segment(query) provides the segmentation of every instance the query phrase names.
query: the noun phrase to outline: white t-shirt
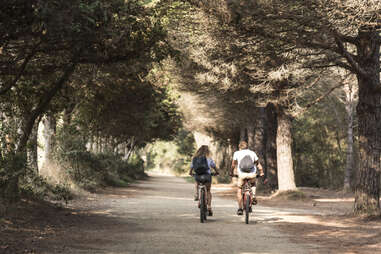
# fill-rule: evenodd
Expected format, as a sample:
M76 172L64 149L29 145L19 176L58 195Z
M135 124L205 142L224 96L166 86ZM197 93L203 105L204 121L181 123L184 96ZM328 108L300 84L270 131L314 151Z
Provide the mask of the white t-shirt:
M234 152L233 156L233 160L236 160L238 163L237 167L238 175L241 173L241 170L239 166L240 164L241 159L247 155L249 155L252 159L254 162L258 161L258 157L255 152L248 149L243 149L245 150L241 150ZM256 172L257 169L255 165L254 168L253 172Z

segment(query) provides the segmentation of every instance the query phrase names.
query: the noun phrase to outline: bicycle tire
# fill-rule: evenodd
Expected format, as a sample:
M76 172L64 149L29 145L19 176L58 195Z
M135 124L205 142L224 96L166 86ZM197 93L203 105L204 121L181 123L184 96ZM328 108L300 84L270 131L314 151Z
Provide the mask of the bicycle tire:
M250 195L249 193L245 193L245 223L248 224L249 224L249 220L250 208Z
M203 223L204 223L206 214L205 199L205 190L202 188L200 192L200 222Z
M204 202L204 221L208 220L207 219L208 210L207 209L208 196L207 191L204 191L204 198L205 196L204 200L205 204Z

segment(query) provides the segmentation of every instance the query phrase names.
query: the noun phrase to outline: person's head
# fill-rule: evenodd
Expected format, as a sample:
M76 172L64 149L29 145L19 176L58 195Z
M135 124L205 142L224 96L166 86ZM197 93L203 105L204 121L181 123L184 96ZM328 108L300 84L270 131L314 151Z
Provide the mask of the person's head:
M208 157L210 156L210 151L207 145L202 145L197 151L195 155L195 157L203 156Z
M246 141L240 141L239 146L238 146L240 150L243 150L248 148L248 145Z

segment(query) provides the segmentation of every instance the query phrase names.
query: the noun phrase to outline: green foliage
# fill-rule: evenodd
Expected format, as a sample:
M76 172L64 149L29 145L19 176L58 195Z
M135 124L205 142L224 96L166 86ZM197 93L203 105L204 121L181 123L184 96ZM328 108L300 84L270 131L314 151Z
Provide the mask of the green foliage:
M345 132L341 121L330 112L331 108L321 106L318 108L314 108L298 120L294 121L293 130L293 148L296 183L298 186L321 187L330 187L337 188L342 186L343 182L343 173L345 166L345 154L344 150L345 140ZM338 105L333 105L336 107L339 109Z
M73 194L70 188L67 183L61 184L53 184L49 183L46 179L39 175L34 171L27 167L26 173L22 179L21 179L19 188L22 196L29 199L44 200L48 199L49 200L65 201L66 203L73 198Z
M5 156L0 156L0 198L7 201L13 202L19 200L20 196L19 187L19 180L25 173L24 169L26 168L26 159L19 155L12 152L8 152Z
M160 141L155 142L151 145L147 146L144 150L145 155L146 159L146 163L149 167L150 170L165 172L171 172L180 175L188 172L191 160L192 155L194 150L194 140L191 134L183 130L179 132L179 136L175 137L175 141L168 142Z
M86 141L81 133L76 127L70 125L59 129L57 135L57 148L55 156L72 180L80 187L89 191L95 191L97 188L109 185L116 186L125 186L132 181L137 179L141 179L145 177L143 161L139 158L133 156L128 162L123 160L121 155L110 153L104 153L94 154L86 150Z
M186 156L186 158L188 158L192 157L195 152L195 140L193 135L191 132L187 131L184 129L180 129L175 139L174 140L175 144L178 146L177 151L180 154Z
M9 202L18 201L20 197L31 199L43 200L47 199L52 200L62 200L66 202L72 198L72 194L68 186L59 184L55 185L49 183L34 170L27 166L25 157L16 156L13 152L4 157L0 157L0 199Z
M180 125L181 116L174 100L169 93L167 88L158 87L149 82L142 80L138 72L127 75L123 72L111 72L107 74L99 74L97 83L90 83L92 89L83 94L78 94L81 98L82 102L78 105L75 117L78 124L84 129L96 136L108 137L112 137L121 142L133 136L140 144L150 142L157 139L168 140L172 139L175 135Z
M30 133L30 128L39 116L48 111L57 115L63 111L76 114L76 123L85 123L77 128L70 128L58 148L59 161L65 162L69 173L75 180L92 189L100 183L107 181L108 174L103 172L115 172L107 169L116 165L99 164L100 159L86 151L86 135L93 130L91 124L102 119L106 121L100 128L103 133L96 132L96 136L117 137L119 143L136 134L140 134L140 142L144 143L157 138L170 139L176 131L179 124L179 117L173 102L167 98L165 88L155 88L143 79L151 69L152 62L159 61L169 53L169 47L164 41L166 33L152 8L146 8L140 0L123 1L119 0L105 1L67 0L38 1L12 0L2 4L0 11L0 60L3 64L0 68L0 112L7 117L7 124L14 127L6 133L11 140L14 149L21 139L25 144ZM3 183L12 186L12 191L17 195L20 174L26 173L26 166L20 165L11 170L1 170ZM7 148L3 133L1 133L1 155L9 168L11 164L7 161L15 161L5 152ZM83 112L88 113L87 118L81 116L74 109L77 104L82 105ZM117 165L119 168L138 167L138 165ZM91 96L101 97L92 105ZM121 161L121 158L107 157L111 161ZM84 108L90 104L95 109ZM140 173L128 177L136 178ZM124 108L119 112L115 107ZM0 127L4 128L2 119ZM16 156L24 157L23 153ZM99 86L104 89L95 89ZM103 107L98 106L103 102Z

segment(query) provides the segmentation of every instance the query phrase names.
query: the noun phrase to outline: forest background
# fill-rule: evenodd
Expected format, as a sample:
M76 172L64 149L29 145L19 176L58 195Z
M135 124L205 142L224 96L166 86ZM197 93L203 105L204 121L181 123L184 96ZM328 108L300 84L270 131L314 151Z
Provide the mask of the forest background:
M144 171L154 168L164 169L169 168L179 174L186 172L195 149L203 144L208 144L222 173L217 181L230 182L229 171L232 155L241 139L247 140L250 148L257 152L269 180L268 191L296 191L298 186L341 189L355 192L354 212L358 214L379 215L381 144L380 38L379 30L381 4L376 1L330 1L326 0L290 1L148 1L130 0L94 1L74 0L66 1L13 0L5 2L0 12L0 192L1 214L6 213L8 206L22 199L71 199L77 190L95 191L107 185L124 186L135 179L145 177Z

